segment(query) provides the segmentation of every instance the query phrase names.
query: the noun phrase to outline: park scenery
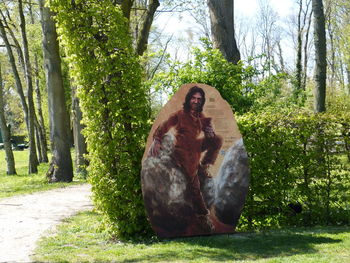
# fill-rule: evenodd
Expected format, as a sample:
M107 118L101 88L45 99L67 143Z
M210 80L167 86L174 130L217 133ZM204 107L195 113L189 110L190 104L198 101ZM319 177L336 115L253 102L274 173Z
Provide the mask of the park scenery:
M349 262L350 254L350 26L350 2L346 0L245 0L148 0L78 0L72 1L50 0L0 1L0 262L317 262Z

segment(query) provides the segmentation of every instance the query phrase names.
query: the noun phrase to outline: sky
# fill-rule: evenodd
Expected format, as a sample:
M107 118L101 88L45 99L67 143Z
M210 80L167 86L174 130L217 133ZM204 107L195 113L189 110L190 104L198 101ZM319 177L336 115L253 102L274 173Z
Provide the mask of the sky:
M165 32L170 33L179 33L188 29L192 28L194 22L192 19L188 18L184 15L180 19L178 13L164 13L159 16L157 24L164 27ZM259 0L234 0L235 15L242 15L248 17L252 17L257 14L258 8L258 4ZM293 0L267 0L275 11L279 14L280 17L284 17L288 16L291 12L293 8Z
M245 15L251 17L255 15L258 9L258 0L235 0L234 2L235 14L240 13ZM288 15L292 9L292 5L293 1L291 0L269 0L270 4L278 14L282 17L284 17Z
M184 60L188 60L188 39L192 37L193 33L195 34L196 30L196 24L193 19L189 16L184 14L172 13L161 13L155 22L156 25L167 35L173 35L173 39L180 39L184 42L182 44L176 43L175 47L170 46L168 49L172 57L177 59ZM234 0L235 18L242 17L247 21L252 20L257 13L260 0ZM288 17L292 13L293 9L293 4L296 0L265 0L269 2L270 6L276 11L281 19ZM196 45L198 44L198 40L194 39L191 44Z

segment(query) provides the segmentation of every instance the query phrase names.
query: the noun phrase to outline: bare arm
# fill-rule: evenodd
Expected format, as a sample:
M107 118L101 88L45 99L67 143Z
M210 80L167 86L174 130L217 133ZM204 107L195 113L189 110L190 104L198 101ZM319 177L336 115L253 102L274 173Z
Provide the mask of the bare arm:
M170 116L169 119L161 124L154 133L153 137L153 141L148 154L153 157L158 157L159 153L162 148L162 144L161 146L163 136L169 131L169 129L177 124L178 120L177 114L174 114Z

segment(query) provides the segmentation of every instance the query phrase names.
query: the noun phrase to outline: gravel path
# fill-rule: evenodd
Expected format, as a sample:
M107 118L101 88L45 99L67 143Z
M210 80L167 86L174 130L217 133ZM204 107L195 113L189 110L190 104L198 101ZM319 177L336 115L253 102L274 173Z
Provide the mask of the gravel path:
M82 184L48 191L2 199L0 199L0 262L30 262L30 256L34 248L36 243L43 233L57 224L64 218L71 216L80 211L92 209L92 204L90 200L91 188L89 184Z

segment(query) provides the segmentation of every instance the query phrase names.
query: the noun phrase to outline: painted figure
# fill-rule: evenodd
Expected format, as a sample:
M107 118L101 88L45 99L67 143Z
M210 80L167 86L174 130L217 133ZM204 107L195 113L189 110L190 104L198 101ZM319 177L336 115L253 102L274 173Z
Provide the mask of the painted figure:
M211 123L211 118L205 117L202 112L205 101L205 94L202 88L194 86L187 93L182 109L174 113L158 127L153 136L153 142L150 148L148 155L152 157L157 157L161 149L163 137L170 129L174 128L176 139L172 156L173 161L183 172L186 175L191 196L194 213L199 217L206 219L207 223L211 224L208 218L209 211L205 204L200 188L200 183L197 175L199 171L207 177L211 177L209 170L210 165L214 164L222 144L222 138L215 133ZM202 153L205 154L201 159Z

